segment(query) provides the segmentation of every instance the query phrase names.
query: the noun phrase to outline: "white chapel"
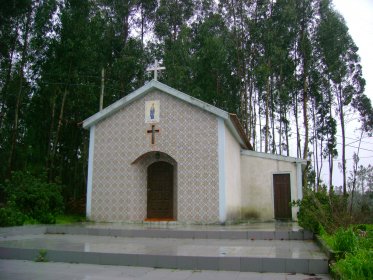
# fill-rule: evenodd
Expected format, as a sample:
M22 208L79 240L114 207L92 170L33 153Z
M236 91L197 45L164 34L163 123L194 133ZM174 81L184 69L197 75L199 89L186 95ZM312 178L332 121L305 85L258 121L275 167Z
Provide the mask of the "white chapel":
M89 220L113 222L126 221L132 222L153 221L176 221L186 223L220 223L255 218L262 220L285 219L296 219L297 209L290 206L290 202L302 198L302 170L306 164L305 160L253 151L252 147L236 116L206 103L168 86L155 79L85 120L82 126L90 131L86 213Z

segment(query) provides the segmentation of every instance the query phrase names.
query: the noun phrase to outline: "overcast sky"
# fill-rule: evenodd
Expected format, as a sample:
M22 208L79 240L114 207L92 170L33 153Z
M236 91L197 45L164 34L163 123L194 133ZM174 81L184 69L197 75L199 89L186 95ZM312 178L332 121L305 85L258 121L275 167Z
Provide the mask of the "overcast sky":
M373 100L373 53L372 49L373 45L373 0L332 0L336 9L344 17L349 28L349 32L359 49L359 54L361 58L361 62L363 67L363 74L366 81L366 94Z

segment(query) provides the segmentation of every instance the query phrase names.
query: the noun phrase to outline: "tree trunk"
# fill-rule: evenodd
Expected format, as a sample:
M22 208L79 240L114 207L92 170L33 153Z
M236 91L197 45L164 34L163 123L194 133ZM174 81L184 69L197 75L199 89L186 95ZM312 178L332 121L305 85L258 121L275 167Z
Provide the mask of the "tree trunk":
M329 160L329 184L330 190L333 189L333 183L332 185L333 175L333 155L329 153L329 158L328 156Z
M313 150L314 166L316 178L315 179L315 191L318 191L319 176L320 176L319 172L318 155L318 150L317 131L316 112L316 101L312 102L312 108L313 128Z
M58 124L55 136L53 143L51 157L51 161L49 173L49 181L52 181L53 179L55 159L56 151L57 151L57 147L59 140L59 136L60 132L63 122L63 117L66 99L68 93L68 89L66 85L61 102L61 106L59 115Z
M332 184L333 176L333 157L334 153L332 149L331 152L329 147L329 158L328 156L329 162L329 185L330 191L333 187L333 182ZM329 110L330 118L332 118L332 109L330 105ZM331 93L329 93L329 100L331 100ZM329 137L333 137L333 135L328 135L328 140L329 138Z
M144 11L142 7L141 9L141 46L143 51L144 49L144 34L145 20Z
M259 133L260 133L259 137L260 141L259 140L260 146L260 152L264 151L263 150L263 145L262 141L263 137L261 117L261 111L262 111L260 106L260 102L258 105L259 106L258 110L259 112L258 116L259 114ZM258 94L258 103L259 101L259 92ZM260 95L261 97L262 93L262 91Z
M253 113L253 84L251 80L251 78L249 78L249 97L248 103L249 101L248 116L248 129L247 134L249 138L249 139L253 139L253 132L255 128L254 126L253 128L253 117L255 116ZM251 144L254 145L254 143ZM254 142L253 140L252 142Z
M301 151L301 142L299 129L298 114L298 97L296 93L295 95L295 102L294 113L296 126L297 150L297 156L298 158L302 158Z
M267 80L266 101L265 116L265 151L266 154L268 152L269 132L269 77Z
M51 116L49 133L48 140L47 159L46 165L47 169L50 169L51 161L51 153L53 149L53 138L54 124L55 118L56 100L56 93L55 90L51 98L52 104L51 103L52 107Z
M275 114L273 88L273 77L271 74L271 81L270 85L271 85L270 89L271 103L271 121L272 139L272 153L275 154L277 153L276 145L275 132Z
M255 137L252 137L254 133L255 127L254 125L253 127L254 122L255 114L253 114L254 103L253 96L253 91L254 87L253 76L250 74L253 70L253 45L251 42L250 47L250 63L247 64L251 67L249 68L247 72L249 73L248 79L249 87L249 107L248 112L249 118L248 120L249 124L248 129L248 133L249 139L253 139ZM254 139L252 145L256 145L254 143Z
M1 96L2 94L0 101L1 106L0 109L0 130L2 127L5 114L4 112L6 100L8 86L11 78L13 59L15 51L18 35L18 21L15 25L17 30L16 35L15 35L11 45L9 61L6 73L6 77L4 82L4 86L1 91Z
M308 81L307 83L308 75L307 68L308 66L306 61L304 61L303 66L303 118L303 122L305 133L304 144L303 155L303 159L307 160L309 148L308 149L309 136L308 115ZM309 162L307 162L307 165L303 173L303 186L305 187L307 184L308 170L309 166Z
M253 144L253 148L255 151L257 146L256 143L257 139L256 138L257 136L256 131L257 113L257 108L256 104L257 96L258 95L256 91L254 94L253 106L252 119L252 129L253 141L252 146Z
M346 167L345 148L346 144L345 143L345 125L344 120L343 101L342 92L341 87L339 87L337 97L338 95L339 115L341 128L342 136L342 165L343 185L343 195L346 196L347 194L346 174Z
M287 121L285 123L285 132L286 140L287 154L288 158L290 156L290 152L289 139L289 133L288 124L288 120L290 120L290 112L289 114L289 118L287 118Z
M20 63L19 68L19 81L18 90L16 98L15 114L14 119L13 127L12 131L11 144L9 152L8 165L8 173L12 172L13 159L16 147L17 138L18 132L19 119L19 115L21 104L23 88L23 69L25 65L26 61L26 57L28 45L30 27L32 11L33 11L32 5L27 12L27 18L25 27L24 38L23 37L24 42L22 50Z
M304 70L303 77L303 122L305 133L304 145L303 154L303 159L307 159L308 155L308 153L309 147L308 149L309 135L308 116L308 91L307 76L307 72L308 71Z
M349 208L350 216L352 216L353 204L354 196L354 192L356 188L357 173L359 160L359 154L361 143L362 138L364 131L362 128L359 142L358 149L356 154L356 158L354 158L353 174L353 178L351 194L350 209ZM362 183L362 196L364 196L364 187Z
M282 129L283 121L282 123L283 118L282 113L283 108L280 108L280 120L279 135L279 155L282 155L282 141L283 141L282 137L282 133L283 127Z

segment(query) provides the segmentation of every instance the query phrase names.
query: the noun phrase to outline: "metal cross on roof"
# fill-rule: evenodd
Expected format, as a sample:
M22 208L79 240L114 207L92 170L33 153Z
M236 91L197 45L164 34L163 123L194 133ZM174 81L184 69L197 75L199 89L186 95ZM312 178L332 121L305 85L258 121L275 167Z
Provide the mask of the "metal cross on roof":
M154 71L154 80L157 81L157 74L158 70L163 70L167 68L163 67L162 67L158 65L158 60L156 59L153 67L150 67L145 70L150 71Z

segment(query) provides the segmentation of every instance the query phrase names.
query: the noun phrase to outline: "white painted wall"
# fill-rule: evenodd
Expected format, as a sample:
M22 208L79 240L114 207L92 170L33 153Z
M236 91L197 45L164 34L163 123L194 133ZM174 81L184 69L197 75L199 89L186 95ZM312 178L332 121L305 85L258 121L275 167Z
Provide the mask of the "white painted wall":
M226 216L227 220L235 220L241 218L241 154L240 156L241 147L228 128L225 125L225 156L226 166L225 170L226 174L225 179L226 206Z
M217 119L218 125L218 155L219 177L219 222L223 224L226 220L226 179L225 180L226 172L226 163L225 154L226 156L225 150L226 142L225 135L225 131L226 131L223 119L218 117Z
M298 184L296 163L289 161L288 157L286 161L275 157L271 158L261 157L260 153L250 151L250 155L243 152L241 154L241 166L242 196L242 218L258 218L264 220L274 219L274 205L273 182L273 174L290 174L291 194L291 200L298 200ZM297 213L298 209L292 207L292 216L293 220L297 219Z
M92 192L92 188L93 168L94 148L95 142L94 144L95 134L95 126L90 127L90 138L89 147L88 168L87 185L86 206L86 216L89 221L91 218L91 210Z

